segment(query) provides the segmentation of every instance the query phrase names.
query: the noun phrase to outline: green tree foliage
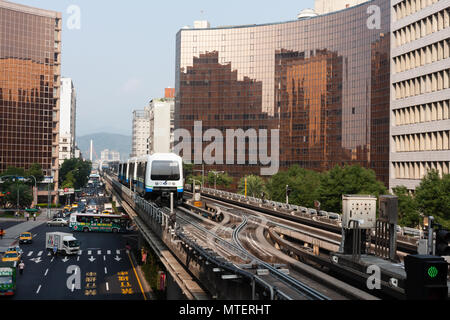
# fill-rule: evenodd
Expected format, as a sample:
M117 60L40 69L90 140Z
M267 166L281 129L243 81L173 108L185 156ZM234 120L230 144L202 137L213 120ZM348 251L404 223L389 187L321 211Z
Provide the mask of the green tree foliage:
M79 189L86 185L89 179L89 177L92 167L92 163L89 161L85 161L81 159L67 159L61 166L59 173L60 175L60 185L69 185L72 181L74 189ZM71 173L71 175L68 174Z
M263 192L267 192L265 190L265 186L264 181L261 177L253 175L249 175L249 176L241 178L238 185L238 192L243 195L245 194L245 178L247 178L247 196L256 197L260 198L261 197Z
M44 179L44 175L41 164L35 163L33 164L32 164L28 171L27 171L25 175L28 176L34 176L36 179L36 183L38 184ZM34 183L34 181L35 180L31 179L32 181L30 182Z
M281 202L285 202L286 198L286 185L289 185L292 191L289 197L289 203L309 207L314 207L314 200L318 200L319 195L318 192L318 188L320 184L320 174L314 171L308 170L301 168L297 165L294 165L286 171L279 172L270 178L266 185L266 191L267 189L269 199Z
M376 180L375 171L356 165L351 166L347 165L343 167L337 166L331 170L322 174L321 177L320 187L318 188L319 196L319 200L321 203L321 209L332 212L342 212L342 194L364 194L378 196L387 193L387 189L382 182Z
M66 178L61 186L63 188L75 188L75 181L76 183L74 176L73 171L71 171L67 173Z
M207 178L207 179L209 186L213 187L215 182L216 182L216 187L222 187L229 188L233 181L233 178L226 173L222 173L214 174L213 172L209 172Z
M33 200L32 194L30 189L29 186L25 185L26 184L19 182L15 182L17 183L12 184L8 187L6 191L10 193L6 198L8 203L15 207L17 206L17 201L19 197L19 206L23 208L28 207L30 206Z
M416 199L410 194L405 186L400 186L393 188L393 194L398 197L398 224L401 226L411 227L413 228L418 226L420 222L420 215L417 206Z
M190 163L184 162L183 163L183 170L184 176L185 178L193 174L194 165Z
M442 225L446 228L450 228L450 175L448 174L440 178L439 173L435 170L431 170L423 179L420 185L416 188L415 197L419 211L426 216L432 216Z

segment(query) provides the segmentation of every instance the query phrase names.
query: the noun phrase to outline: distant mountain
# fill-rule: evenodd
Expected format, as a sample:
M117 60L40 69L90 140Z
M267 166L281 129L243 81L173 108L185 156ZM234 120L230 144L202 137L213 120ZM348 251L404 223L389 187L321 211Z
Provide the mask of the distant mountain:
M121 160L127 160L131 152L131 143L132 137L124 135L108 133L98 133L82 136L77 138L77 144L82 153L84 158L89 159L90 141L93 140L93 145L94 151L93 160L99 159L101 156L101 152L106 149L112 150L120 152Z

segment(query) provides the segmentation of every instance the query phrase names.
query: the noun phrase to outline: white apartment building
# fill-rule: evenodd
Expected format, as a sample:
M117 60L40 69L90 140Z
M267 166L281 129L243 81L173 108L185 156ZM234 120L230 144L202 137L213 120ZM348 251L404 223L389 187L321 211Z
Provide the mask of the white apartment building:
M120 154L118 151L106 149L101 152L101 161L104 162L111 162L120 161Z
M148 141L148 154L159 153L169 153L173 151L174 137L174 111L175 103L174 99L165 98L161 99L155 99L150 102L150 133Z
M437 169L441 175L448 174L450 170L450 118L449 114L450 96L450 0L391 0L391 91L390 162L390 188L401 185L406 186L410 191L415 189L429 169Z
M59 159L60 165L67 159L75 158L76 122L76 92L72 80L69 78L61 78L60 118L59 151Z
M145 107L144 110L137 110L133 111L133 118L132 141L132 151L130 157L139 157L148 154L148 139L150 135L150 107Z

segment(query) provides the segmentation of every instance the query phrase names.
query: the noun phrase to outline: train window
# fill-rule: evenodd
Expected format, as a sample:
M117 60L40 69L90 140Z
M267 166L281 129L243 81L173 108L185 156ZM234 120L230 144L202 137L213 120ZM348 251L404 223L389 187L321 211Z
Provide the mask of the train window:
M154 161L152 162L151 173L151 180L156 181L179 180L180 178L180 170L178 162L172 161Z

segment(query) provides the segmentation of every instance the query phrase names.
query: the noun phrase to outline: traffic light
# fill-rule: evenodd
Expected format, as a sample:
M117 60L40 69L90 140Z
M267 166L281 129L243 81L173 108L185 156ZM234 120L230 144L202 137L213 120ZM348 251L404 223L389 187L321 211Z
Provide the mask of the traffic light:
M429 255L407 255L404 260L405 269L407 276L405 290L406 296L408 300L446 300L448 296L447 278L448 268L448 264L443 258Z
M450 248L449 244L450 240L450 231L443 229L441 229L436 232L436 237L435 254L439 256L450 256Z

